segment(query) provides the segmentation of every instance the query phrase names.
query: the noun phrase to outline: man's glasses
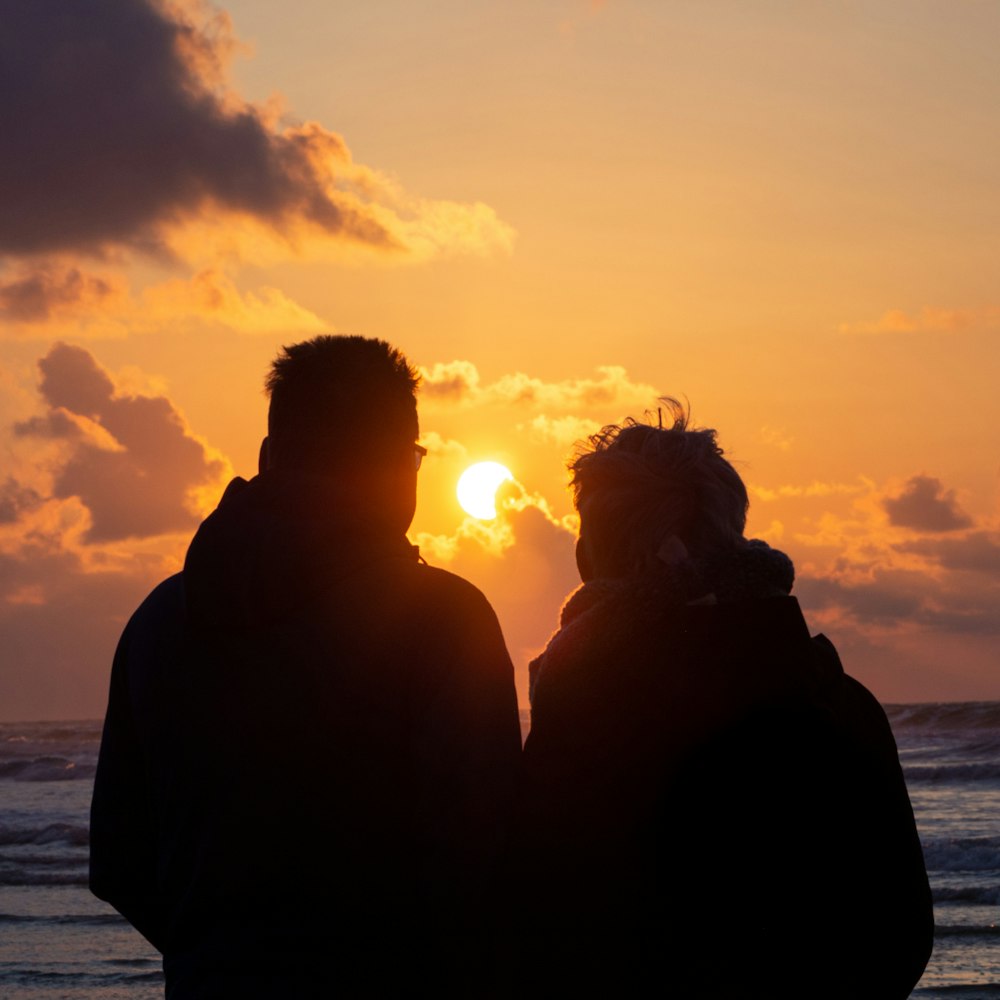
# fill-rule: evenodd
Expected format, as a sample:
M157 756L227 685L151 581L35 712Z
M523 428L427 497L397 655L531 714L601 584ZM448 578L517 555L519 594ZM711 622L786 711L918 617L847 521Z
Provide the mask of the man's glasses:
M426 447L415 443L413 449L415 468L418 471L421 467L423 458L427 455L428 451Z

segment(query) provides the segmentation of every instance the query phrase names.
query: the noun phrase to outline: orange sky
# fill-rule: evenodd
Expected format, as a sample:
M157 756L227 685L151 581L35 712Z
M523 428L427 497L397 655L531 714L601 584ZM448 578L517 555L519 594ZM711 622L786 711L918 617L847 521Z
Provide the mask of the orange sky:
M59 22L41 5L24 5L0 45L14 88L0 161L0 543L0 717L89 717L101 714L111 653L123 623L150 586L178 567L191 533L232 473L252 475L264 423L263 372L278 346L328 330L388 338L423 368L422 439L429 448L412 536L430 561L470 577L495 604L523 687L526 660L545 642L575 576L564 462L578 436L654 405L658 393L688 397L696 423L713 427L751 489L750 533L786 549L798 566L796 590L812 625L838 642L847 667L885 700L1000 699L1000 509L998 505L1000 177L1000 7L887 0L876 5L741 3L298 3L291 10L252 0L227 5L84 0ZM460 471L477 459L499 459L515 472L517 503L489 526L464 519L453 492Z

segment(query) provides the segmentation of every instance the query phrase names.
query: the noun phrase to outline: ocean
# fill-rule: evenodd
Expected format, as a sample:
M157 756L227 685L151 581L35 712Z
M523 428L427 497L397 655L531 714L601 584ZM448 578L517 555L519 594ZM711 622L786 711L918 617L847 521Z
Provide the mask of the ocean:
M109 907L92 897L87 890L88 809L102 726L97 721L0 724L0 996L3 1000L81 998L145 1000L163 996L163 981L158 954ZM1000 998L1000 703L887 705L914 807L935 898L936 933L934 955L913 997L929 1000Z

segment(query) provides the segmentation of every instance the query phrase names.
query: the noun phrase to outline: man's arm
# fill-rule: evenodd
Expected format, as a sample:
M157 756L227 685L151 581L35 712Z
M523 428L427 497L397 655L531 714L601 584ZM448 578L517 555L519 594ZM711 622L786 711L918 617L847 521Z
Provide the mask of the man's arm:
M156 902L155 835L150 817L143 755L136 731L129 693L127 659L129 630L127 628L119 643L113 663L108 707L104 726L91 809L90 852L90 888L95 895L111 904L145 937L159 950L163 950L162 914Z

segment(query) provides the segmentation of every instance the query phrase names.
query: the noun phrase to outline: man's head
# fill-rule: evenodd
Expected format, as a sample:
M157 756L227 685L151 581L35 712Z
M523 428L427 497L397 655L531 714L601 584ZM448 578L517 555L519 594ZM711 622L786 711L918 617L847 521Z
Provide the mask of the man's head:
M381 498L380 490L390 490L392 497L415 491L416 473L414 446L418 433L416 394L419 377L404 355L384 341L356 336L323 335L282 349L266 378L266 388L269 395L268 436L262 451L262 468L310 474L335 479L360 493ZM409 509L406 525L412 516L412 500L405 501Z
M686 409L675 400L666 398L662 402L657 426L628 419L621 425L608 425L589 439L589 446L570 463L571 483L581 522L578 562L584 579L594 576L626 576L643 570L674 537L680 541L691 556L700 557L741 543L749 501L746 489L735 469L724 457L712 429L689 429ZM662 425L663 410L669 414L670 425Z

